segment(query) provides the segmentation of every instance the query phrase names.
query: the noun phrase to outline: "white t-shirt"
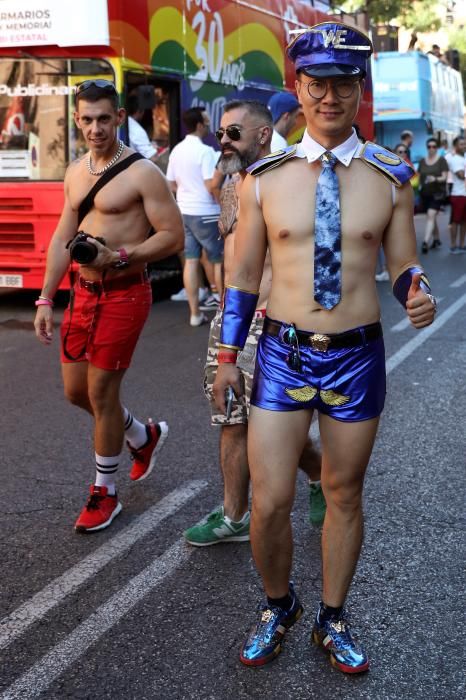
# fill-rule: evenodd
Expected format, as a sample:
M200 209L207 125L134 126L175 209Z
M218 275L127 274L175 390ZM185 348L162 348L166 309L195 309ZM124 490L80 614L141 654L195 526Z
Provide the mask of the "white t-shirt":
M452 176L452 182L453 184L451 192L451 196L466 196L466 187L465 180L456 176L455 173L461 170L465 171L466 157L455 153L453 154L449 153L445 156Z
M288 147L288 143L285 138L274 129L273 131L271 143L271 153Z
M145 130L133 117L128 116L129 146L150 160L157 152L151 143Z
M176 196L178 205L183 214L196 216L215 215L220 213L220 207L218 203L205 187L204 181L212 178L220 153L202 142L201 138L189 133L181 142L174 147L170 154L166 176L169 181L176 182L177 188Z

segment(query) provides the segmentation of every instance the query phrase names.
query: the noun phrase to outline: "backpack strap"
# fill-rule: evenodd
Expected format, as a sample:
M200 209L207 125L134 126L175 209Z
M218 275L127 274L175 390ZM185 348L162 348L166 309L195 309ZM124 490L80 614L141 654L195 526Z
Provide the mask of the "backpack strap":
M95 197L100 190L111 180L117 175L129 167L132 163L145 157L138 153L134 153L116 164L102 175L101 177L94 185L80 204L78 210L78 228L85 217L93 207Z

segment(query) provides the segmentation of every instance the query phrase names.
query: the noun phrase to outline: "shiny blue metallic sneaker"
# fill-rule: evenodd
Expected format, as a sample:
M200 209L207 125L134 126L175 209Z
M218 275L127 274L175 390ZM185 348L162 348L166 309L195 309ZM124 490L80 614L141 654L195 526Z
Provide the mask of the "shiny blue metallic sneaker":
M369 662L366 654L358 642L352 635L348 622L343 619L335 620L319 621L319 611L317 614L312 633L312 639L315 644L323 646L330 654L330 660L333 666L345 673L360 673L369 670Z
M260 620L251 630L248 637L241 650L240 657L241 663L251 666L258 666L263 665L274 659L281 650L282 641L286 632L301 616L304 610L294 591L293 586L290 582L290 593L294 599L291 609L286 611L279 607L264 605L260 611Z

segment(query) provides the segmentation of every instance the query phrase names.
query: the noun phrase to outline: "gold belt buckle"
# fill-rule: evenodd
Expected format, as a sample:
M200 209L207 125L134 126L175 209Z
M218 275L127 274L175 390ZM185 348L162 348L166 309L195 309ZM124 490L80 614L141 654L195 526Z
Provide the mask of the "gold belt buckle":
M329 336L323 334L315 333L309 337L310 344L313 350L321 352L326 352L330 344L331 340Z

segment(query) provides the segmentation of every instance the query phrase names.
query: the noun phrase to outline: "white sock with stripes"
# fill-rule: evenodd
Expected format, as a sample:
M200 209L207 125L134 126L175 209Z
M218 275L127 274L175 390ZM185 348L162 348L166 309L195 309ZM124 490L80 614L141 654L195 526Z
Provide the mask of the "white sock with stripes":
M148 439L146 428L144 424L139 421L123 406L123 414L124 424L125 438L134 449L138 449L147 443Z
M108 490L108 495L114 495L116 491L115 482L115 475L118 469L118 465L120 460L120 454L115 456L106 457L95 453L96 467L96 475L95 486L105 486Z

